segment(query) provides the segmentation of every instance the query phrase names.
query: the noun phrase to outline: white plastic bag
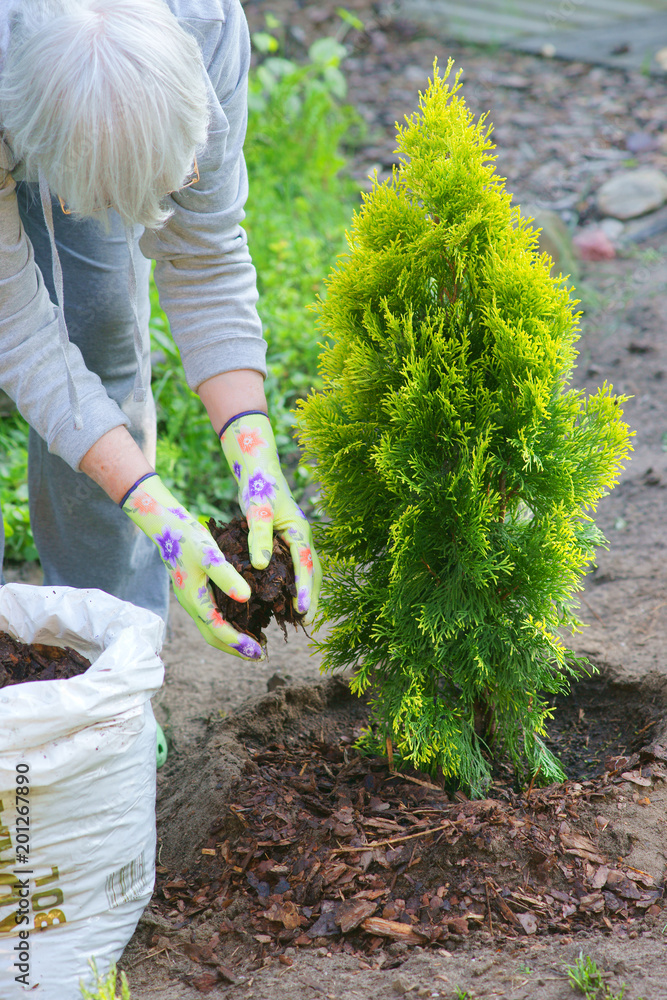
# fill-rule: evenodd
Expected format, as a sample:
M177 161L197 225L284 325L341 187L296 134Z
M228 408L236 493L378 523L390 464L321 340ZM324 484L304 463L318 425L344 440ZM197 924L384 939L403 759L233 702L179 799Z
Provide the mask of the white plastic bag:
M93 662L85 673L69 679L22 683L0 689L0 1000L29 995L40 1000L80 1000L79 981L90 982L89 958L94 957L101 972L120 957L153 890L155 861L155 783L156 727L149 699L162 685L164 669L159 654L165 628L158 616L98 591L8 584L0 588L0 628L22 641L73 647Z

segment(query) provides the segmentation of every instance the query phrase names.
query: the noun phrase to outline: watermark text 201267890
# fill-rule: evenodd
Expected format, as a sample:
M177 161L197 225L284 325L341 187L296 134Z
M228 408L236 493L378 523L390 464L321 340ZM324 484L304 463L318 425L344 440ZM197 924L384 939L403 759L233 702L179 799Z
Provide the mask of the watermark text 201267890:
M30 846L30 790L29 767L28 763L18 763L16 767L15 808L15 867L13 873L14 880L12 887L16 905L14 916L15 925L19 926L18 939L14 947L15 955L14 968L18 971L14 981L25 986L30 985L30 930L30 881L31 869L21 867L29 864Z

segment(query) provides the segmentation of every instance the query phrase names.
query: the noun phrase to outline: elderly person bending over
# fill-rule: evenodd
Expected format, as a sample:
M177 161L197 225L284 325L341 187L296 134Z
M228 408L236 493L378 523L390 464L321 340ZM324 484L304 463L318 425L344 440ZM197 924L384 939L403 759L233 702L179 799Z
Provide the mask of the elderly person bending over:
M308 525L281 472L263 390L265 345L256 308L256 279L241 223L248 185L243 157L249 42L240 0L0 0L0 381L30 425L29 481L31 521L46 583L99 588L167 617L169 576L179 600L210 644L239 657L260 659L261 646L223 620L211 596L209 577L238 602L250 598L250 586L223 558L209 533L165 487L155 470L155 410L150 388L149 293L150 259L155 261L155 281L181 355L187 382L201 397L238 485L239 502L249 522L251 562L258 569L269 564L274 529L289 543L297 576L297 610L314 615L320 572Z

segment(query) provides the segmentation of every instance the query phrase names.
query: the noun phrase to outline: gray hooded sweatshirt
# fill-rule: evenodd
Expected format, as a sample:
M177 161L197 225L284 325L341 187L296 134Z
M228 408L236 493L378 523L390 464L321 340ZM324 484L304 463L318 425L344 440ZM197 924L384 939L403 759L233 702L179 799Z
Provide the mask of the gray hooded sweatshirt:
M247 79L250 57L248 29L239 0L166 0L180 24L198 40L208 74L210 119L206 149L198 158L200 183L172 195L174 214L162 229L145 231L139 243L143 255L156 261L155 281L181 357L188 385L195 390L203 381L221 372L249 368L265 374L265 344L257 311L256 277L241 224L248 187L242 150L247 118ZM0 386L16 403L20 412L54 452L76 470L87 451L106 432L129 421L107 394L98 376L87 369L78 348L69 342L63 350L57 307L50 299L19 217L10 150L2 143L0 153L0 207ZM68 385L69 366L83 420L83 428L75 429ZM7 0L0 0L0 48L7 31L1 20L9 5Z

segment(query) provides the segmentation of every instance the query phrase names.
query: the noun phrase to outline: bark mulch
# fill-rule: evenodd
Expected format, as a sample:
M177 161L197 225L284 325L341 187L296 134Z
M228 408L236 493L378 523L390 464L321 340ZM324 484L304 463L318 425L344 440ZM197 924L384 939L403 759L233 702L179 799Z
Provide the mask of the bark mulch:
M41 644L24 644L5 632L0 632L0 688L27 682L70 678L85 672L91 664L87 659L69 647L59 647Z
M316 738L306 732L263 747L247 746L251 759L223 818L203 844L201 861L192 872L174 872L158 866L157 906L176 928L188 926L196 915L216 916L216 935L206 946L189 945L188 956L212 969L192 981L203 993L235 977L214 953L227 934L258 945L259 955L274 953L288 966L293 960L284 948L320 946L365 957L393 942L442 947L482 930L497 940L592 930L610 931L619 921L629 926L662 913L663 889L649 874L626 865L613 838L604 836L609 822L600 812L601 805L624 794L640 801L656 784L667 780L667 749L655 743L632 755L609 758L602 776L518 793L505 783L493 784L488 799L470 802L462 792L449 793L425 774L391 772L386 760L360 757L352 745L360 729L348 721L348 730Z

